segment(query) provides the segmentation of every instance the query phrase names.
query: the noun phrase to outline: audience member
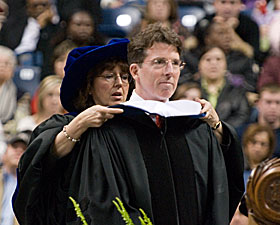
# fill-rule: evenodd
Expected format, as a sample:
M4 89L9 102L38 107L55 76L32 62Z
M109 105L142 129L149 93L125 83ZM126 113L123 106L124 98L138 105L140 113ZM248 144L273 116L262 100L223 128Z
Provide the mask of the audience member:
M275 135L273 131L269 126L265 125L261 125L257 123L256 123L249 125L244 133L243 138L242 136L243 149L245 157L244 183L246 184L252 170L258 166L262 161L271 157L274 151L276 142Z
M270 44L270 53L265 60L259 78L258 82L258 86L259 90L263 85L270 83L278 83L280 86L280 66L279 68L280 62L280 15L276 17L275 17L273 21L271 22L269 26L268 37Z
M1 31L3 24L7 19L7 17L9 13L9 8L7 4L4 0L0 0L0 31Z
M93 16L95 24L95 27L100 23L102 22L102 12L100 6L100 0L78 0L80 1L74 0L56 0L55 2L60 17L62 21L66 21L73 12L74 11L78 9L85 10L89 11L92 16Z
M0 162L2 161L2 157L5 151L7 146L6 143L6 138L5 138L3 126L1 120L0 121Z
M27 18L26 11L26 0L15 0L17 1L11 0L1 0L1 1L6 3L8 7L8 13L7 18L1 30L0 31L0 44L9 47L9 48L14 49L18 45L20 40L18 40L19 38L17 33L21 31L26 24L26 16Z
M47 76L44 80L42 80L38 89L38 96L37 107L38 111L34 114L23 118L19 121L18 122L17 127L17 131L19 131L28 130L33 131L37 125L38 125L55 114L63 114L64 112L63 108L60 101L60 88L62 80L62 78L56 75L49 75L51 76Z
M51 55L49 50L51 49L50 42L52 36L56 33L58 28L57 21L54 21L55 16L55 12L51 6L51 0L26 0L26 13L25 17L21 19L25 22L20 22L16 29L14 28L6 27L0 35L3 35L2 44L7 46L14 50L18 56L18 64L26 66L36 66L41 68L42 72L50 70L49 59ZM7 23L8 26L12 24Z
M12 207L12 196L17 184L17 179L16 170L21 156L24 152L29 142L30 136L30 132L20 132L10 138L7 143L7 146L2 159L2 165L0 171L0 201L1 205L0 210L0 223L4 225L14 225L18 224L14 215Z
M247 182L252 170L256 168L260 163L267 159L271 158L274 150L276 141L275 136L273 130L269 126L265 125L261 125L257 123L255 123L248 126L244 134L242 143L243 147L245 168L244 172L244 176L245 190L246 191ZM248 225L248 218L242 214L241 214L239 210L237 209L233 218L230 225Z
M17 104L17 89L12 79L14 72L16 64L16 57L13 51L10 49L4 46L0 46L0 119L2 122L4 124L13 117L16 110Z
M65 40L56 46L53 52L52 61L52 62L54 73L62 78L64 77L64 72L65 74L64 68L66 64L67 57L70 51L77 47L79 47L73 43L73 42L69 40Z
M50 6L50 0L26 0L26 13L25 24L17 30L17 32L12 33L8 33L3 43L5 45L15 50L18 55L24 53L29 52L33 52L38 49L38 45L41 41L43 46L53 33L54 28L52 22L53 13Z
M100 45L104 44L104 39L98 31L93 18L89 11L85 10L78 9L72 10L72 14L70 14L65 26L61 29L51 38L50 42L51 48L47 50L50 56L48 60L49 70L43 70L41 77L42 79L46 76L54 73L52 63L53 49L64 41L67 41L69 45L77 46L78 47L94 45Z
M215 45L221 48L225 52L227 61L227 68L231 74L235 74L231 78L232 83L237 83L237 85L241 85L248 91L255 91L258 76L259 68L254 59L247 57L240 49L236 48L238 46L233 38L231 34L231 29L224 23L212 21L207 25L203 34L202 42L196 50L190 51L185 52L183 57L184 61L188 62L186 67L189 69L182 71L181 79L184 79L183 76L189 76L188 71L193 74L197 71L197 67L199 55L204 46L210 45L211 46Z
M213 4L216 12L212 15L208 15L197 23L195 30L195 34L200 40L202 36L206 25L213 20L226 24L231 30L231 34L235 44L235 47L239 49L247 56L251 58L259 59L260 55L259 46L259 29L257 24L249 17L241 13L243 5L241 0L214 0Z
M134 1L132 0L102 0L100 1L100 5L103 9L105 8L109 8L113 9L118 8L122 6L126 3L130 1Z
M195 82L188 82L178 85L178 86L173 96L172 97L173 100L180 100L184 99L185 100L196 100L197 98L201 98L202 93L201 92L201 88L199 84Z
M144 29L150 24L154 23L159 22L164 26L168 27L174 30L180 37L183 43L183 47L189 48L189 44L188 39L191 35L187 28L181 25L180 20L178 20L178 9L177 2L173 0L147 0L147 1L143 17L144 17L140 23L134 27L129 35L129 37L133 37L135 35L140 31Z
M65 40L69 40L79 47L93 45L100 45L104 43L104 40L101 35L98 31L93 17L90 13L90 12L86 10L77 9L73 11L72 12L67 19L66 24L63 30L62 30L54 37L52 41L55 46Z
M256 104L257 111L258 113L256 118L252 118L246 123L237 128L237 131L240 138L242 138L244 131L249 124L257 122L258 124L263 125L267 125L272 128L275 134L276 138L276 145L273 154L274 157L280 157L280 87L278 84L272 83L274 84L269 84L265 85L260 89L258 102Z
M202 97L208 100L216 110L220 118L235 127L239 126L247 121L250 113L250 107L247 100L245 93L245 89L232 83L228 78L230 73L227 73L227 64L225 56L223 50L218 47L213 46L209 46L202 52L199 63L199 72L200 80L202 91Z

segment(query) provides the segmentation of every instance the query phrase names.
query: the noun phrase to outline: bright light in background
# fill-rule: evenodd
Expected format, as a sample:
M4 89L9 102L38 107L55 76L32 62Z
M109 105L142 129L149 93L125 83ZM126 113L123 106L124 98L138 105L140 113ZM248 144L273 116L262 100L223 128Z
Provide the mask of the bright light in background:
M127 14L122 14L120 15L116 18L116 22L118 26L122 27L129 26L131 24L132 20L131 16Z
M181 22L183 26L187 27L191 27L195 26L196 22L197 24L197 20L196 16L192 15L186 15L182 17Z

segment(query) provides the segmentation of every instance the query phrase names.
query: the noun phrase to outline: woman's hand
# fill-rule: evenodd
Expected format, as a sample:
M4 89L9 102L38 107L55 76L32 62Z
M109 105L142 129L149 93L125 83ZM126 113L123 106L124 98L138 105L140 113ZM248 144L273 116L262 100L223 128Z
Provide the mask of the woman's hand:
M209 102L204 99L198 99L198 98L194 100L198 102L201 104L202 108L200 112L202 115L202 113L206 113L207 114L203 117L201 119L208 123L210 127L215 127L216 124L220 121L219 118L219 117L216 111L213 107L210 102Z
M222 137L223 133L222 124L216 111L213 107L210 102L209 102L204 99L200 99L198 98L194 100L198 102L201 104L202 108L200 112L201 113L205 113L207 114L203 117L201 119L207 123L212 129L215 128L214 131L215 134L220 144L222 143ZM219 122L220 123L219 125L218 127L216 126Z
M99 127L103 125L108 119L112 119L115 114L119 114L123 112L123 110L118 108L110 108L98 105L96 105L87 109L82 112L77 116L66 126L65 131L62 131L56 136L55 143L52 149L52 154L59 158L65 156L71 152L76 142L71 139L79 140L81 136L88 128L93 127ZM66 137L72 137L70 140Z
M81 125L82 126L81 129L86 129L90 127L98 127L102 126L104 122L105 122L109 119L111 119L113 118L115 114L119 114L123 112L123 110L118 108L110 108L99 105L95 105L87 109L78 115L74 120L79 120L79 122Z

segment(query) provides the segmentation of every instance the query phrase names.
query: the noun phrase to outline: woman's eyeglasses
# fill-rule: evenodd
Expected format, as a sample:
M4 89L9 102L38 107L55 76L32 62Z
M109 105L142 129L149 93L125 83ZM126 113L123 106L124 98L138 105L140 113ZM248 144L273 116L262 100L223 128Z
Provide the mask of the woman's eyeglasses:
M97 77L101 77L105 79L108 83L112 84L112 85L116 83L117 79L120 78L123 84L126 85L130 83L132 79L131 75L129 74L123 74L107 73L109 74L105 74L97 76Z

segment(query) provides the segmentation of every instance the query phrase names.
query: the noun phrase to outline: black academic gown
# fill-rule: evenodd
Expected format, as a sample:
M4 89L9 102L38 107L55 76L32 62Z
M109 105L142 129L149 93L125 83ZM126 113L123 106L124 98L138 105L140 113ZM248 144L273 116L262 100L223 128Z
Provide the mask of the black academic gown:
M132 218L135 224L141 224L137 218L139 214L138 209L142 208L156 225L176 224L191 225L199 224L224 225L228 224L243 193L243 166L241 150L234 137L229 134L230 145L226 147L222 151L213 133L207 124L198 119L187 117L166 118L163 130L158 129L152 119L142 111L128 107L122 106L126 112L108 121L100 128L92 128L83 134L80 143L76 145L69 155L61 159L54 158L50 153L50 149L55 137L73 117L56 115L41 125L34 131L30 145L20 161L18 173L18 187L14 196L14 211L21 225L34 224L50 225L61 224L81 224L75 213L73 206L68 197L72 196L80 205L81 209L89 224L114 224L118 225L125 224L112 202L115 197L119 197ZM224 157L230 157L234 150L235 158L229 160L225 163Z

